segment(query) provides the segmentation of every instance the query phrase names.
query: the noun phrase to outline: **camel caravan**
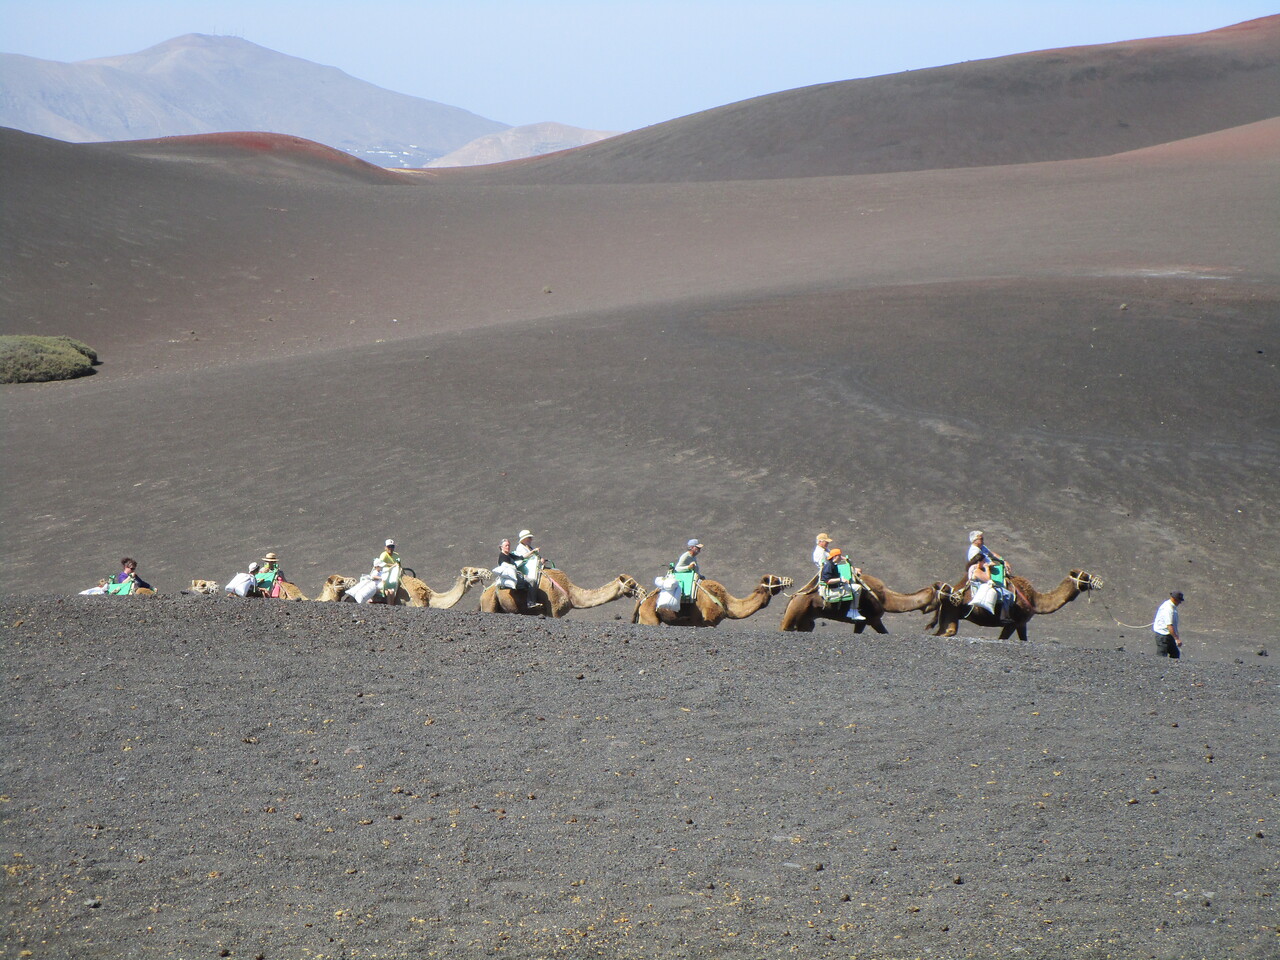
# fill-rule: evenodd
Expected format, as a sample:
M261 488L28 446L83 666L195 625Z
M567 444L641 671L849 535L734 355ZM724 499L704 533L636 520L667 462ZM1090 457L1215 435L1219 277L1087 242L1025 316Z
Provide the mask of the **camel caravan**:
M819 620L850 624L854 633L888 634L884 614L920 612L936 636L954 637L961 622L1000 631L999 638L1027 640L1027 626L1032 617L1054 613L1083 593L1102 589L1102 578L1075 568L1053 589L1041 593L1026 578L1013 575L1006 560L986 545L983 531L971 531L964 576L954 582L937 581L906 594L894 590L877 577L864 573L824 532L817 535L812 559L817 571L795 593L783 593L796 582L789 577L766 573L745 597L734 597L723 584L702 575L697 561L704 545L695 538L688 541L684 551L648 589L624 572L596 589L578 586L534 545L532 531L521 530L514 545L506 538L501 543L497 567L464 566L448 589L434 590L405 565L390 538L368 572L358 577L335 574L326 578L315 601L397 605L443 609L455 608L473 587L483 584L478 606L481 613L563 617L576 609L589 609L626 598L632 601L631 623L653 626L715 627L725 620L741 620L759 613L781 592L787 598L779 630L811 633ZM279 557L272 551L223 584L203 579L192 579L189 593L250 599L309 599L282 573ZM136 561L124 557L121 571L82 594L118 596L154 594L153 588L138 576Z

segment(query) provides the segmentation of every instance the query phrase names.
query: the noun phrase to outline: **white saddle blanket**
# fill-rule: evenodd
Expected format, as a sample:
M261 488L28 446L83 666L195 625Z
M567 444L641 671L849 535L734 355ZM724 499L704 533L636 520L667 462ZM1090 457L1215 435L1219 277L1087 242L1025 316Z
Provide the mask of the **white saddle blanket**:
M522 589L530 583L540 583L542 564L537 557L532 556L522 561L519 566L508 563L503 563L492 569L497 587L503 589Z
M679 584L674 576L668 575L654 579L654 583L659 589L656 605L658 609L676 612L680 611L681 601L681 592Z
M247 572L238 574L226 583L224 587L224 592L232 593L238 596L245 597L253 586L255 581L253 575Z
M379 580L365 576L355 585L346 591L346 596L350 597L357 603L367 603L378 593L383 583Z
M994 616L997 612L997 605L1005 602L1012 604L1014 597L1012 591L1004 590L989 582L983 581L970 583L971 597L970 604L981 607Z

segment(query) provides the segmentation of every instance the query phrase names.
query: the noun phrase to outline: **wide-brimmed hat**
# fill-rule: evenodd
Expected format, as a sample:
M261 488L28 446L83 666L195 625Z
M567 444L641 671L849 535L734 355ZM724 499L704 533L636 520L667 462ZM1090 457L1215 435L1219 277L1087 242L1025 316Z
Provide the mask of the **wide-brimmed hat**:
M700 548L704 546L696 537L687 541L687 548L690 549L697 547Z
M821 543L823 542L830 543L833 539L829 533L822 532L818 534L815 539L815 542Z
M532 531L525 529L521 530L517 538L518 541L522 541L524 539L533 537Z
M278 556L273 552L269 552L262 558L264 562L278 562Z

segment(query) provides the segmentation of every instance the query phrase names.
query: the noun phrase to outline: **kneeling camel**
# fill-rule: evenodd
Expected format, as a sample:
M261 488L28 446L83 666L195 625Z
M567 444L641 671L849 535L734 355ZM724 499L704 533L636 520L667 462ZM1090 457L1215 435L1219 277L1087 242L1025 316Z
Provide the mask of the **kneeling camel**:
M623 574L601 587L594 589L584 589L573 584L562 570L544 568L533 600L540 605L531 609L527 607L525 589L514 590L493 584L487 587L481 596L480 605L481 612L534 615L548 615L555 618L565 617L572 609L586 609L602 605L624 597L637 596L641 591L639 585L632 577Z
M484 568L472 567L463 567L453 586L445 591L435 591L419 578L409 575L401 576L395 596L388 601L393 605L402 604L414 607L429 607L435 609L446 609L454 607L472 586L490 578L490 571ZM321 594L315 599L322 602L347 600L346 591L358 583L358 579L333 574L325 580Z
M665 624L675 626L714 627L726 619L744 619L766 607L774 595L793 584L792 578L765 574L753 591L743 598L734 597L716 580L700 579L694 602L682 604L680 611L668 611L657 607L658 591L654 590L641 598L637 603L632 622L647 625Z

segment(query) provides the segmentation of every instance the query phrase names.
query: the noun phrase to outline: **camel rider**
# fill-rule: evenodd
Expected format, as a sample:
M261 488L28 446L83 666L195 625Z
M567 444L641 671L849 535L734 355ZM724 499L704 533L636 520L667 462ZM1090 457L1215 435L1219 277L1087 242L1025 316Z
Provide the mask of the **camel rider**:
M1010 609L1016 597L1004 582L1007 571L1007 562L984 544L984 531L974 530L969 535L970 545L967 558L966 574L969 580L971 600L996 615L994 600L998 599L1001 607L998 615L1002 621L1010 620ZM993 568L993 564L998 564L999 575Z
M975 558L980 558L987 564L994 562L1004 563L1003 558L988 548L984 542L984 533L980 530L970 531L969 537L970 545L967 556L966 569L975 562Z
M694 538L687 541L686 549L680 556L674 565L675 572L680 573L693 572L697 578L701 576L697 558L704 545Z
M533 546L533 534L528 529L520 530L516 547L511 552L516 558L515 568L519 576L519 581L526 593L526 609L539 609L542 605L537 599L543 561L538 549Z
M137 564L134 559L127 557L121 559L122 570L110 579L107 589L107 593L124 594L130 593L139 588L151 589L151 586L137 575Z
M279 582L285 579L279 565L279 559L275 552L268 552L262 559L258 570L254 573L255 589L260 596L265 597L278 596L278 588Z
M403 566L400 555L396 551L396 544L394 539L386 539L384 549L377 559L383 568L383 580L380 592L386 597L393 598L397 591Z
M826 602L836 607L839 615L853 622L860 622L865 620L859 609L862 588L859 580L862 572L860 568L853 567L840 548L834 547L828 553L819 575L821 595Z
M817 535L815 541L815 546L813 551L812 560L820 573L828 558L831 543L833 542L829 534L824 532Z
M697 558L703 548L703 544L696 538L687 540L686 549L670 567L679 585L682 602L692 602L697 594L698 581L702 578Z

